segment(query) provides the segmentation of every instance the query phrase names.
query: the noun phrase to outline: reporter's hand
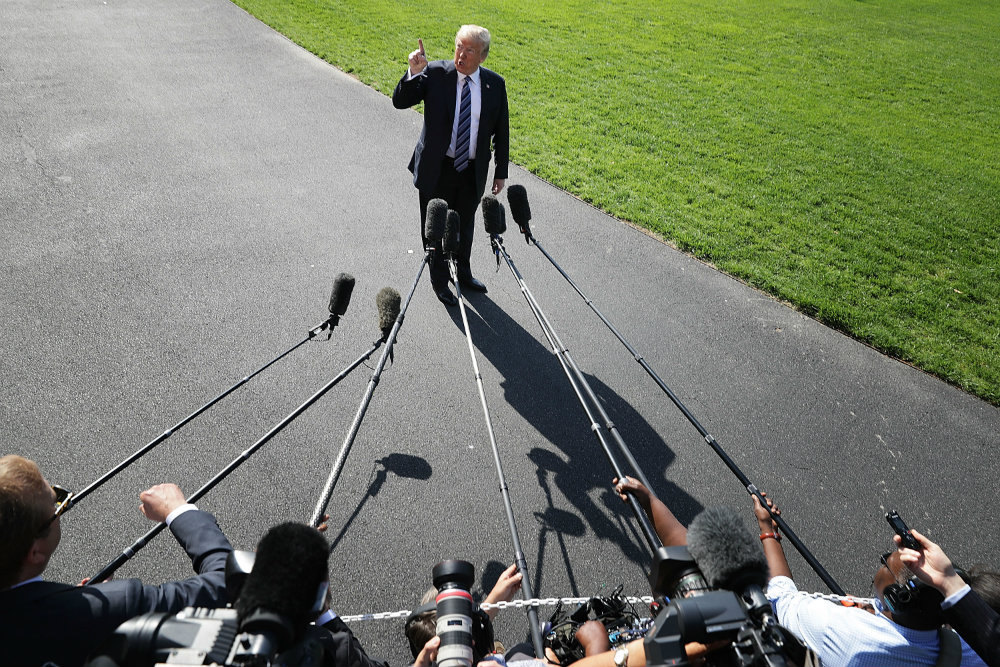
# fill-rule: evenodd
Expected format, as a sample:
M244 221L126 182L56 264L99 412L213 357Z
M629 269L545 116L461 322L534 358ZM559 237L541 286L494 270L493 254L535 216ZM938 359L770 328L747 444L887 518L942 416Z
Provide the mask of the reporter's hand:
M503 571L488 596L486 597L485 602L493 604L503 601L510 602L515 597L516 593L520 586L523 578L521 573L517 571L516 564L513 564ZM485 611L493 620L499 610L494 608Z
M629 493L633 495L642 508L648 513L650 509L650 492L642 483L631 477L627 476L620 480L614 477L613 482L615 489L623 501L627 502Z
M166 483L154 486L140 494L141 505L140 510L149 519L156 522L165 522L168 515L182 505L186 503L186 499L178 486L171 483Z
M606 628L598 621L592 620L584 623L578 628L575 634L576 639L584 649L586 657L610 650L610 644Z
M436 660L437 653L440 645L440 637L436 636L428 640L414 661L413 667L430 667Z
M965 583L957 573L951 561L939 546L914 529L910 532L923 548L919 551L907 548L902 546L902 538L898 535L892 536L898 548L900 559L918 578L939 590L946 598L964 587Z
M778 527L767 508L772 510L774 514L780 516L780 511L767 496L767 492L760 492L767 502L767 507L762 506L757 496L753 495L754 514L758 521L759 527L761 532L778 532Z

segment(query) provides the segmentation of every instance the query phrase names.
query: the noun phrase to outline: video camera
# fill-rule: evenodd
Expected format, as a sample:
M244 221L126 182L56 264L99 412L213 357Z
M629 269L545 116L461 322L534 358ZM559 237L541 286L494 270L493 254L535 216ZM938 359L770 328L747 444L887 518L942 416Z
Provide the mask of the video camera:
M763 589L768 577L768 566L759 547L748 533L739 515L730 509L718 507L705 510L695 518L688 530L688 546L660 547L654 555L650 577L652 590L664 606L643 642L648 666L668 665L677 667L690 664L684 645L693 642L709 645L724 643L705 654L706 664L718 667L774 667L803 664L807 651L799 640L777 623Z
M323 667L331 653L326 649L329 632L310 623L322 610L328 587L328 544L318 531L302 524L284 523L271 529L260 541L257 553L233 551L227 560L226 589L233 606L215 609L189 607L178 613L148 613L124 622L90 663L90 667L151 667L158 664L239 667L263 667L274 665L293 667Z

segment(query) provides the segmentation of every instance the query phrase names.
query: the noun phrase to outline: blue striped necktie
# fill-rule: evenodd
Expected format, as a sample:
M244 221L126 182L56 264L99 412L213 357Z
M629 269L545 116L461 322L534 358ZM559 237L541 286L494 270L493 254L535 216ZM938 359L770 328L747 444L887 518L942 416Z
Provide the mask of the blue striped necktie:
M462 172L468 166L469 158L471 119L471 92L469 84L469 77L465 76L463 80L458 127L457 132L454 165L457 172Z

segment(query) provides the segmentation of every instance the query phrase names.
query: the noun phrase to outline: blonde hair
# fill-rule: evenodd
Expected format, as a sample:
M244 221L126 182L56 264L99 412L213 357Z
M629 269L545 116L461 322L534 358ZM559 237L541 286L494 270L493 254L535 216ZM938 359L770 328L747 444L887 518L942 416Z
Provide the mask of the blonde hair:
M51 527L40 533L39 528L52 515L51 489L34 462L17 455L9 455L0 458L0 591L15 584L25 557L36 539L45 535Z
M478 42L481 47L481 54L484 59L487 56L489 51L491 36L489 31L485 28L475 25L468 24L461 26L456 35L456 45L462 38L470 38Z

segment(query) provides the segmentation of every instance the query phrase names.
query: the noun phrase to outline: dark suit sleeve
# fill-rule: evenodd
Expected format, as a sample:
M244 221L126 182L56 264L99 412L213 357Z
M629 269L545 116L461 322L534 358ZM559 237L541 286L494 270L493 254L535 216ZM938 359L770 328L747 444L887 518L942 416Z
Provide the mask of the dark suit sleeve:
M392 101L395 108L400 109L404 109L414 106L423 100L425 94L426 70L408 81L409 70L406 72L397 84L392 96Z
M179 581L169 582L157 586L140 584L135 580L113 581L95 587L120 605L120 612L128 617L153 611L175 613L188 606L207 607L224 606L226 602L224 574L226 561L232 547L211 514L196 509L180 514L171 524L170 530L191 559L196 576Z
M502 102L500 112L494 130L493 140L495 168L494 179L506 180L508 176L509 148L509 110L507 94L504 80L501 78L500 82L502 87Z
M974 649L985 662L992 667L1000 667L1000 614L989 606L984 600L972 590L966 594L954 605L945 611L945 619L970 647Z

